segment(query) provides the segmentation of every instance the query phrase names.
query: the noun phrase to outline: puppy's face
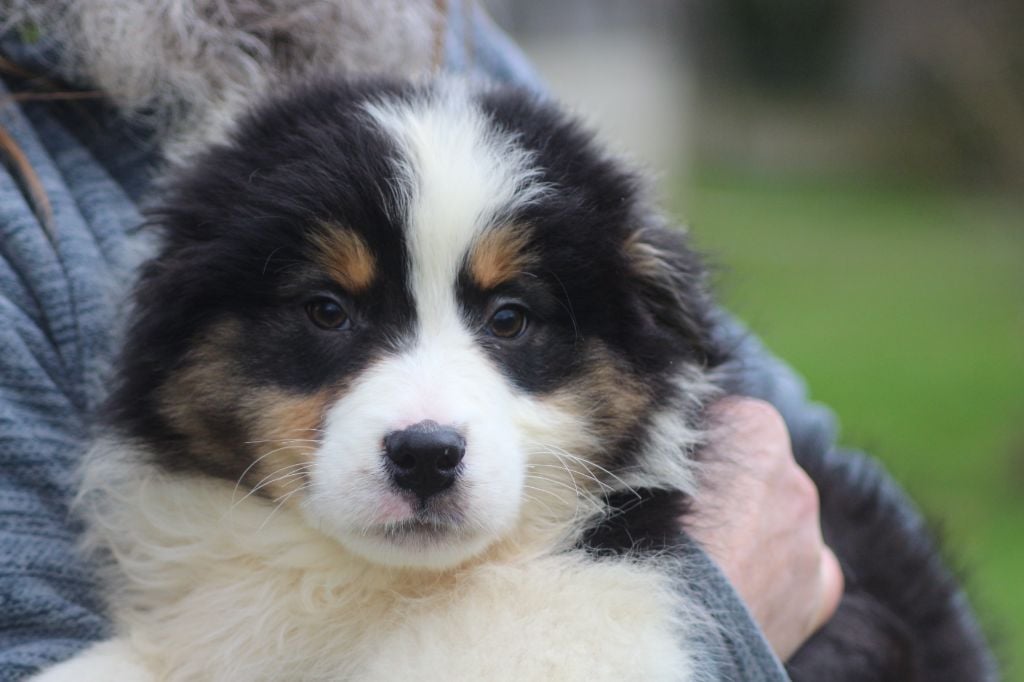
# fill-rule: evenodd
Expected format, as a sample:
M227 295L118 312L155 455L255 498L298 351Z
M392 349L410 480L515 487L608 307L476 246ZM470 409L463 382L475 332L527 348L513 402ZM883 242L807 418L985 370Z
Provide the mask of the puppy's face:
M168 234L164 252L148 266L139 289L139 314L123 358L121 385L113 400L116 419L128 433L147 442L161 466L238 481L240 489L302 510L310 523L371 561L394 565L441 567L456 565L514 531L569 523L583 500L655 476L665 448L657 417L666 406L691 419L677 379L709 361L697 269L676 236L657 227L637 196L633 178L591 147L590 140L555 111L510 92L471 96L459 88L420 89L323 83L264 109L243 124L231 145L213 150L175 183L158 215Z

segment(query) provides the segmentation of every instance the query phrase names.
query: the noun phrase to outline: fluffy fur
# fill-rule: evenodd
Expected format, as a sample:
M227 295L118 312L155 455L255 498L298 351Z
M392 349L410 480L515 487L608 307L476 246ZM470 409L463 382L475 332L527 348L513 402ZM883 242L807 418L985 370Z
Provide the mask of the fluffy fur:
M80 507L90 521L90 545L107 560L117 638L43 674L43 680L338 680L706 680L691 644L696 628L712 627L681 582L679 520L701 477L695 463L706 402L730 388L729 353L714 342L712 309L698 259L649 202L641 181L553 106L516 91L328 79L268 102L168 183L163 205L152 213L166 243L144 272L109 414L109 434L87 458ZM827 531L852 587L835 621L794 659L794 679L982 680L983 647L957 609L957 591L922 529L894 525L900 513L877 481L857 481L839 466L815 471L825 502ZM426 422L457 430L466 446L450 487L428 497L402 487L389 462L389 435ZM894 566L915 567L922 588L905 597L862 540L888 538ZM949 662L950 641L962 656Z

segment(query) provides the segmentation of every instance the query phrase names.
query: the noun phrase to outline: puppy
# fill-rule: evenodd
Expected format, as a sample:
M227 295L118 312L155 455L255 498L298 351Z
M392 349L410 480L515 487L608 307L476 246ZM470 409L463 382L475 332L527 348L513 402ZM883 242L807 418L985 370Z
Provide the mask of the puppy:
M41 675L43 680L702 680L696 636L714 623L687 597L680 571L678 518L697 485L695 462L706 404L731 388L728 351L713 336L714 316L699 260L646 197L639 177L596 146L587 133L552 106L515 91L323 80L266 104L239 124L229 143L214 147L168 181L163 203L152 213L165 244L144 270L109 412L109 430L86 459L80 505L89 522L88 544L106 565L116 637ZM815 476L822 488L827 531L852 585L838 618L793 659L797 679L979 680L984 648L956 609L957 590L921 529L892 526L898 513L876 479L823 464ZM892 556L878 557L857 539L894 537ZM880 564L892 565L890 584L863 579ZM957 641L956 661L937 645Z

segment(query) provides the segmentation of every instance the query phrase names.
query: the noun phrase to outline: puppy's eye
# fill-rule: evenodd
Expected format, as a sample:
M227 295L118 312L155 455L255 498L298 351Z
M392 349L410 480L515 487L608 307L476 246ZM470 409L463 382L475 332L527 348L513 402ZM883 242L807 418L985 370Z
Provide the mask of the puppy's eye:
M308 302L305 307L308 316L313 323L324 330L345 330L351 326L351 320L349 315L339 303L330 299L321 298Z
M525 309L517 305L507 305L498 309L493 315L488 323L487 330L495 337L510 339L521 336L527 328L527 314Z

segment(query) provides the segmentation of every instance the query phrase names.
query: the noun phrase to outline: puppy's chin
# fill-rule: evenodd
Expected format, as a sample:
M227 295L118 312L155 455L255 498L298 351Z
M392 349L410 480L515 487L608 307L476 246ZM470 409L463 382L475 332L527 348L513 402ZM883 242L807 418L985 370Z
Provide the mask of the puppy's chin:
M370 529L365 533L346 533L335 538L350 551L375 564L397 568L435 570L439 571L454 568L480 554L497 539L480 531L471 532L461 526L437 525L431 522L411 521L403 523Z
M414 510L415 504L405 504L400 497L387 495L381 501L380 507L388 511L376 514L374 521L365 525L348 523L346 518L312 500L306 500L302 507L309 523L332 538L348 551L371 563L394 568L434 570L440 571L456 567L480 554L499 539L501 532L491 524L474 519L480 512L471 513L462 510L454 501L442 500L434 501L424 509Z

